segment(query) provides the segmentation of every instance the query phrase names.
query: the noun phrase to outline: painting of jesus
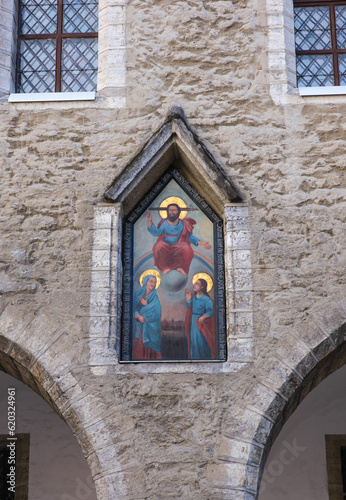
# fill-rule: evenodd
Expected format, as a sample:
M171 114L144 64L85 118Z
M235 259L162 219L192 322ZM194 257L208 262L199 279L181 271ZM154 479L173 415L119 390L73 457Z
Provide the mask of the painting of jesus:
M157 226L153 223L152 215L150 211L145 215L148 221L148 230L153 236L157 236L158 238L153 248L154 259L155 265L164 275L173 270L177 270L184 275L188 274L191 262L194 255L191 244L205 248L210 251L211 247L210 242L203 242L193 235L193 231L196 221L189 217L180 218L180 214L188 210L180 207L177 203L171 203L166 207L167 213L166 218L162 219Z
M141 205L141 210L135 211L130 217L131 221L125 227L125 237L131 239L131 255L125 263L126 276L132 276L131 282L125 282L126 297L130 297L130 303L126 310L133 311L124 325L129 334L127 344L128 359L132 361L212 361L220 358L220 339L219 331L223 326L221 313L215 314L216 306L222 312L222 287L214 285L223 277L223 269L220 273L220 258L216 259L217 255L223 247L216 244L215 235L219 234L215 225L220 222L220 218L207 207L214 220L206 214L197 200L180 183L178 175L171 175L165 183Z

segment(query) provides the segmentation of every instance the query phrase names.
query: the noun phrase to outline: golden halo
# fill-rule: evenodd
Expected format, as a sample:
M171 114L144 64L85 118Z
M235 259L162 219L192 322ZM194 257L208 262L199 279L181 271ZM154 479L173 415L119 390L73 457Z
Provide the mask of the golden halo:
M213 281L211 277L208 274L204 273L198 273L194 275L192 279L192 283L195 284L196 281L200 279L204 279L207 283L207 292L209 292L213 287Z
M186 203L180 198L179 197L171 196L173 197L169 197L162 201L161 205L160 203L160 208L165 208L169 205L172 204L176 204L182 209L187 207ZM167 218L167 211L165 210L160 210L159 212L162 219ZM182 219L186 217L187 213L187 211L181 211L178 219Z
M141 286L143 286L143 281L146 276L151 275L155 276L157 281L156 282L156 290L159 286L161 281L160 273L156 270L152 269L151 269L144 271L141 275L139 281Z

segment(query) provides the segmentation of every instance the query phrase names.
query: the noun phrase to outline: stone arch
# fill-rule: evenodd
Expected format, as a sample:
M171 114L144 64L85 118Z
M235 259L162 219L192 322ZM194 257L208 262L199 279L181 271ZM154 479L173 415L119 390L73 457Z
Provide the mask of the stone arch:
M335 371L346 364L346 325L344 314L341 324L337 327L319 343L310 349L292 371L283 384L276 390L276 394L262 416L254 434L245 472L245 485L249 488L244 499L258 498L260 484L265 464L271 448L283 426L306 396L321 382ZM261 449L260 453L254 451Z
M92 416L88 415L84 407L88 402L88 394L82 388L72 373L52 373L45 362L40 360L39 356L32 353L26 346L22 346L19 342L0 334L0 370L10 375L26 385L42 397L59 416L65 421L72 431L88 463L95 485L98 498L112 498L106 481L102 476L102 459L100 460L96 449L97 445L97 436L93 428ZM103 423L101 431L105 432L106 428ZM57 353L52 353L52 357L57 356Z

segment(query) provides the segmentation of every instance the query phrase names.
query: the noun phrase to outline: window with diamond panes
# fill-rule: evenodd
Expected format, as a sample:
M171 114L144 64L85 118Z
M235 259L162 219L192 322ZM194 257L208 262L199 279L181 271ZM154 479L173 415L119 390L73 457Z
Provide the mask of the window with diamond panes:
M335 86L346 85L346 2L306 2L297 0L294 5L294 15L297 73L297 82L299 87Z
M98 54L98 0L21 0L20 6L18 48L17 75L17 92L21 93L40 92L73 92L92 91L96 90Z

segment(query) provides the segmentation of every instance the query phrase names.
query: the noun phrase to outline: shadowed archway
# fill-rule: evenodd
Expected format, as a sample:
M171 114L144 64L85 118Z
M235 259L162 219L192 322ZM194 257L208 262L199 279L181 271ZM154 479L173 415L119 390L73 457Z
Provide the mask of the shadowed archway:
M286 422L306 396L319 384L327 377L346 364L346 323L344 323L323 341L309 352L300 362L292 372L286 381L281 387L265 413L274 423L268 429L268 418L262 417L260 423L254 436L253 443L254 447L262 447L263 451L257 464L249 460L246 467L246 476L254 475L254 469L258 469L258 476L256 498L258 498L260 484L265 464L272 446Z
M87 432L85 424L80 417L78 410L74 409L71 399L65 390L60 386L59 381L55 379L45 368L41 362L16 342L10 340L3 335L0 335L0 370L23 383L44 399L53 410L68 426L71 430L77 442L81 452L89 463L89 474L94 476L98 472L94 457L91 465L89 456L94 453L94 445Z

